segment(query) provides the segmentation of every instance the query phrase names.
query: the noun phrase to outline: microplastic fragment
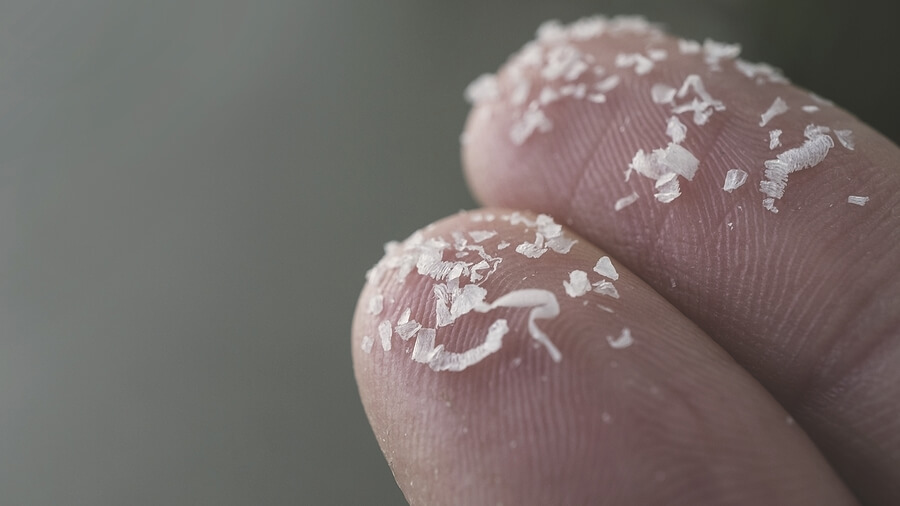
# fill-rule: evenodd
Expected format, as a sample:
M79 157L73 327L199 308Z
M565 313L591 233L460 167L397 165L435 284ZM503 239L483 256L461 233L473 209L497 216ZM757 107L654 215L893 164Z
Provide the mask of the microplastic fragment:
M665 149L657 149L648 154L641 150L636 153L629 167L629 175L631 170L635 170L640 174L656 181L655 188L659 191L654 195L660 202L669 203L680 195L678 175L682 176L692 181L700 162L692 153L678 144L670 143Z
M741 186L747 181L748 173L740 169L732 169L727 172L723 188L723 190L730 193Z
M392 327L390 321L384 319L378 327L378 331L380 339L381 344L384 351L391 351L391 343Z
M501 241L497 246L497 250L501 250L505 249L510 246L510 243L509 243L505 241Z
M586 272L579 270L575 270L569 273L569 281L563 281L563 285L568 296L573 298L582 296L591 290L591 285L588 280Z
M411 315L411 308L406 308L401 314L397 322L398 325L404 324L408 322Z
M679 39L678 42L679 50L681 54L698 54L701 50L701 44L698 42L693 40Z
M834 130L834 133L841 145L845 148L849 150L854 150L855 144L853 133L851 130L845 130Z
M778 129L775 129L769 132L770 141L769 139L769 150L773 150L777 147L781 146L780 135L782 134L782 130Z
M850 204L854 204L860 206L865 206L868 201L869 201L869 197L865 196L848 196L847 202Z
M541 105L546 105L557 101L560 97L559 93L554 89L552 87L546 86L541 91L538 99Z
M483 359L499 350L502 345L502 338L509 331L507 321L499 318L491 326L483 343L466 351L461 353L449 352L444 349L442 345L437 346L429 355L428 366L435 371L460 371L483 360Z
M789 109L785 101L780 97L776 97L776 98L770 107L761 116L761 120L758 126L763 127L771 121L771 119L780 114L786 113Z
M597 293L611 297L617 299L619 298L619 294L617 290L614 285L610 281L602 280L597 282L593 283L593 291Z
M768 197L763 200L763 207L775 213L779 212L774 204L774 199L779 199L783 196L789 175L794 172L818 165L824 160L830 148L834 146L832 138L825 133L828 128L814 125L808 125L805 130L805 135L807 139L802 146L790 149L779 154L775 160L769 160L764 163L766 180L760 182L760 191Z
M674 100L677 90L673 87L660 83L652 85L651 92L651 97L654 103L661 104L669 103Z
M515 106L521 106L526 102L531 90L531 82L524 78L522 78L516 82L510 95L510 103Z
M605 95L601 93L593 93L595 94L591 94L586 97L588 101L599 104L606 103L607 100Z
M472 238L475 243L479 243L483 241L493 237L497 235L497 232L495 231L475 230L477 231L470 231L469 234Z
M754 79L757 84L764 84L765 82L786 84L790 82L782 75L780 70L765 63L752 63L738 58L735 62L735 68L750 79Z
M540 109L529 109L523 115L511 128L509 134L510 140L516 145L522 145L533 133L538 132L545 133L552 130L553 124Z
M398 324L394 329L400 338L405 341L416 335L416 334L423 326L414 320L402 324Z
M621 198L616 201L614 205L614 210L619 211L632 204L639 198L638 194L635 192L633 192L629 195Z
M593 269L596 273L607 278L614 280L618 280L619 275L608 256L602 256L597 262Z
M552 319L559 315L559 304L554 294L550 291L538 289L524 289L511 292L495 300L488 309L497 307L518 308L531 307L528 319L528 328L532 338L545 347L553 360L558 363L561 359L562 355L549 338L534 322L538 319Z
M548 248L542 247L537 244L525 242L521 244L516 247L516 252L517 252L529 258L539 258L548 251Z
M541 76L548 81L552 81L560 78L570 71L575 64L581 60L583 64L581 53L578 49L570 45L562 45L551 48L546 55L546 62L544 66L541 70ZM582 72L588 68L585 64L581 69Z
M720 60L738 58L742 47L738 44L729 44L715 41L710 39L706 39L703 44L703 48L705 61L710 67L710 69L716 71L720 70L719 64Z
M675 105L671 111L675 114L679 114L692 111L694 113L693 120L696 125L705 125L715 110L716 111L726 110L724 104L720 101L715 99L707 92L699 75L691 74L685 78L684 82L676 95L677 98L684 98L691 88L697 96L689 103L684 103L679 105Z
M816 112L820 110L818 106L812 105L805 105L800 108L804 111L808 113L812 113Z
M677 179L677 174L671 172L664 175L657 179L654 186L658 191L654 196L659 201L663 203L669 203L679 196L681 195L679 183Z
M615 63L616 67L622 68L633 67L637 75L642 75L646 74L652 70L654 66L654 61L639 53L621 53L616 56Z
M617 75L612 75L595 84L594 89L601 92L606 93L612 90L618 86L621 81L621 77Z
M371 297L368 302L367 311L370 315L377 316L382 312L383 308L383 296L380 294L376 294Z
M361 349L366 353L370 353L374 342L373 338L369 336L363 336L361 343Z
M648 49L647 54L650 59L656 61L661 61L666 60L668 56L668 52L663 49Z
M666 134L671 138L673 143L680 144L686 138L687 127L679 120L677 116L672 116L667 120Z
M495 100L499 97L499 87L496 75L487 73L481 75L469 84L465 90L464 94L466 101L473 105Z
M611 336L607 336L606 338L610 346L614 349L623 349L631 346L634 342L630 329L628 327L624 327L619 337L615 338Z

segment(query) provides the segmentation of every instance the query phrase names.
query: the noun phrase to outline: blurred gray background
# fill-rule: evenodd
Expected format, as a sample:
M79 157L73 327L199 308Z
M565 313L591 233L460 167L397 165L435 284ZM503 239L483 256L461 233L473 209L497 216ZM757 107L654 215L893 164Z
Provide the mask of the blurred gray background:
M742 42L745 57L781 66L790 78L849 108L897 141L899 137L896 2L778 1L460 1L450 2L400 1L4 0L0 5L0 505L104 505L403 504L402 497L368 427L353 382L349 346L350 319L365 270L378 260L384 242L473 204L459 170L458 139L467 111L461 90L477 74L493 70L548 17L568 21L593 13L642 13L684 36Z

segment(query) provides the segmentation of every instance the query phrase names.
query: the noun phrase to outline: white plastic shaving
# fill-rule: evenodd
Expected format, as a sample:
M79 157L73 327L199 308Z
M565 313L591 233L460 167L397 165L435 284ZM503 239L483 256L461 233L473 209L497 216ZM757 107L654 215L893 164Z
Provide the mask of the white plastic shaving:
M659 83L652 85L651 92L651 96L654 103L661 104L671 103L674 99L677 91L674 87Z
M491 326L483 343L464 352L458 353L446 351L440 344L429 353L425 354L428 358L427 362L430 368L435 371L460 371L483 360L483 359L499 350L502 345L502 338L509 330L506 320L498 319Z
M618 292L614 285L610 281L602 280L597 282L593 283L593 291L597 293L611 297L616 299L620 298Z
M411 315L411 310L412 309L408 308L403 311L397 322L398 326L406 323L410 321L409 320Z
M392 327L390 321L384 319L378 327L378 331L381 345L384 351L391 351L391 345Z
M493 237L497 235L497 231L488 231L482 230L480 231L470 231L469 234L472 238L475 243L479 243L483 241Z
M546 105L554 102L559 100L560 96L558 92L550 86L546 86L540 92L538 100L541 105Z
M727 172L723 188L723 190L729 192L729 193L743 185L747 181L748 173L740 169L732 169Z
M619 85L621 81L621 77L617 75L612 75L595 84L594 88L598 91L605 93L609 92L615 88Z
M720 70L719 64L722 59L733 59L739 56L742 47L738 44L730 44L718 42L710 39L706 39L703 44L704 58L711 70L716 71Z
M828 128L809 124L805 130L805 135L807 139L802 146L790 149L779 154L775 160L769 160L765 162L765 175L767 179L760 182L760 191L767 196L763 201L764 208L776 213L779 212L774 204L775 199L779 199L783 196L787 183L788 175L794 172L818 165L824 160L830 148L834 146L833 139L827 134Z
M781 145L780 136L782 134L782 130L778 129L775 129L769 132L770 141L769 142L769 150L773 150Z
M757 84L764 84L765 82L786 84L790 82L781 74L781 71L765 63L751 63L738 58L735 62L735 68L750 79L754 79Z
M495 75L486 73L478 77L467 86L464 93L465 99L471 104L478 104L495 100L500 96L499 87L497 79Z
M541 76L548 81L552 81L560 78L571 72L576 63L583 62L582 53L576 47L569 45L559 45L548 50L546 56L546 62L544 66L541 70ZM580 67L580 72L572 78L577 78L580 73L587 69L586 63L583 67Z
M713 98L706 90L700 77L695 74L688 75L676 95L677 98L684 98L692 88L696 96L691 102L673 106L672 113L679 114L686 112L694 112L693 120L696 125L704 125L715 111L721 111L725 109L724 104L720 101Z
M813 113L819 111L819 107L814 105L805 105L800 108L805 112L809 113Z
M650 72L654 66L653 60L639 53L621 53L616 56L615 62L615 66L621 68L634 67L634 70L637 75L644 75Z
M514 225L520 223L524 223L528 226L537 228L535 240L533 243L525 242L516 247L517 252L529 258L538 258L549 250L562 254L567 254L573 245L577 243L576 240L568 238L563 235L561 225L555 223L551 217L543 214L539 215L533 223L517 213L514 213L510 218L510 223Z
M853 133L851 130L843 129L845 130L834 130L834 133L841 145L845 148L849 150L854 150L855 145Z
M662 61L666 60L668 56L668 52L663 49L647 49L647 55L651 60L658 61Z
M516 145L522 145L530 136L536 132L546 133L552 129L553 124L540 109L529 109L523 115L511 128L509 134L510 140Z
M376 294L371 297L368 302L367 308L367 312L371 315L376 316L382 312L383 308L383 296L380 294Z
M781 97L777 97L767 111L761 114L761 120L758 126L763 127L771 121L776 116L787 112L789 109L785 101Z
M361 343L361 349L366 353L370 353L374 342L373 338L367 335L363 337Z
M614 210L619 211L632 204L639 198L638 194L635 192L633 192L629 195L621 198L616 201L614 205Z
M670 143L665 149L657 149L648 154L641 150L636 153L629 167L629 171L626 175L626 179L632 169L640 174L656 181L655 186L658 191L655 196L660 202L669 203L680 195L680 189L677 176L681 176L689 180L693 179L699 165L699 160L690 152L678 144Z
M619 275L608 256L602 256L597 262L593 269L596 273L600 275L613 280L614 281L619 279Z
M515 84L510 95L510 103L515 106L521 106L526 102L531 91L531 82L524 78L520 78Z
M621 332L620 336L616 338L609 336L606 338L610 346L614 349L623 349L628 347L634 344L634 340L632 336L629 328L625 327Z
M501 241L497 246L497 250L501 250L505 249L510 246L510 243L509 243L505 241Z
M679 120L677 116L672 116L667 120L666 134L671 138L673 143L680 144L685 139L687 131L687 127Z
M849 196L847 200L848 204L854 204L860 206L865 206L868 201L869 201L869 197L865 196Z
M573 298L582 296L591 290L591 285L588 280L586 271L575 270L569 273L569 281L563 281L563 285L568 296Z
M681 54L698 54L701 50L701 45L699 42L692 40L680 39L678 42L679 50Z
M416 334L423 326L414 320L397 325L394 330L400 338L405 341L416 335Z

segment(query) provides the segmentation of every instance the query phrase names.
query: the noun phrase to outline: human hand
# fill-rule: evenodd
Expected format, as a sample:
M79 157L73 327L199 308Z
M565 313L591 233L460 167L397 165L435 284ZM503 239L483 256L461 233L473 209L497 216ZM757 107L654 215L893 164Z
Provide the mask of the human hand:
M734 46L680 42L637 20L587 21L567 27L546 24L537 43L526 46L499 74L470 89L475 104L463 137L463 161L472 191L489 208L450 217L395 245L371 272L356 311L352 335L354 368L366 412L400 487L412 504L849 504L900 504L900 181L900 148L845 111L783 80L775 70L738 61ZM746 183L726 193L722 186L733 168L748 173ZM524 209L552 216L562 229Z

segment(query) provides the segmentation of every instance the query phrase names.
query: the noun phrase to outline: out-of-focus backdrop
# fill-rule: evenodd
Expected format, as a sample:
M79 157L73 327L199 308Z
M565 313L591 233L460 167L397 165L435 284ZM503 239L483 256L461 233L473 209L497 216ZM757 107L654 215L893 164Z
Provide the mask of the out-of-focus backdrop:
M548 17L570 21L587 14L641 13L683 36L742 42L746 58L780 66L791 79L848 108L896 140L900 139L898 68L892 55L900 46L895 2L743 0L693 1L404 1L6 0L0 3L0 505L152 505L401 504L403 499L369 429L355 389L349 351L350 319L365 270L380 258L382 243L462 208L473 207L459 169L459 136L467 111L461 91L479 73L493 70Z

